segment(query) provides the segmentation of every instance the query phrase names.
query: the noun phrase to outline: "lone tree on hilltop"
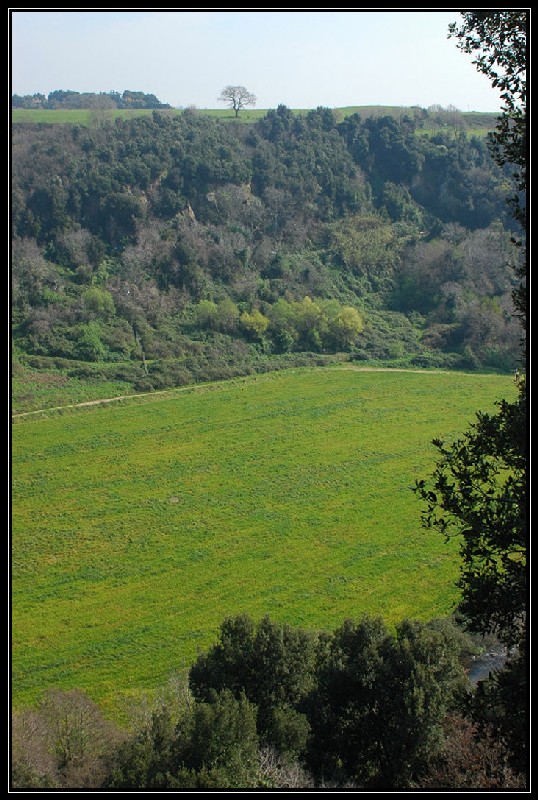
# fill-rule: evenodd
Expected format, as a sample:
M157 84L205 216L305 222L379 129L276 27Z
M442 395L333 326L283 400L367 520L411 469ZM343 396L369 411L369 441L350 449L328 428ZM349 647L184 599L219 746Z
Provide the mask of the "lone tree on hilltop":
M236 118L238 116L240 110L248 106L254 106L256 103L256 96L252 93L242 86L237 86L227 85L222 91L218 101L227 103L228 107L234 110Z

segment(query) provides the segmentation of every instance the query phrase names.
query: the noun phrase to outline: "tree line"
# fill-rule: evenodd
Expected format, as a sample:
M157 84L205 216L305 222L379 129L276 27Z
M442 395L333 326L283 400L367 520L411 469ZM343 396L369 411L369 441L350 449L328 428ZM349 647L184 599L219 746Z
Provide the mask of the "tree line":
M474 646L460 627L450 620L435 620L428 623L408 620L391 630L377 617L347 620L334 631L311 631L265 618L256 621L244 614L223 620L216 643L197 658L186 677L176 676L147 704L131 705L130 724L119 727L108 720L96 704L80 691L48 691L36 707L14 714L12 779L14 788L191 789L278 788L347 788L370 789L473 788L492 789L524 786L524 761L517 739L498 735L507 715L489 719L483 697L488 690L470 686L460 656Z
M122 93L115 91L95 93L91 92L81 92L70 90L54 90L46 96L40 93L35 93L31 95L12 95L11 102L12 109L161 109L170 108L170 104L162 103L154 94L138 91L126 90Z

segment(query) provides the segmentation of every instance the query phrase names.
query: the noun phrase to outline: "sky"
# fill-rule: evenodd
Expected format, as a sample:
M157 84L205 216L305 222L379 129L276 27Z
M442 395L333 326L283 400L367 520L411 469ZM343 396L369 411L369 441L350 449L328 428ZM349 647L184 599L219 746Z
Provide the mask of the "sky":
M44 9L10 9L11 94L47 94L58 89L97 93L130 90L153 94L173 107L226 108L217 100L226 85L241 85L256 96L256 109L271 109L283 104L291 108L339 107L372 105L393 106L454 106L462 111L500 111L502 101L487 77L478 72L470 56L459 51L456 39L448 37L448 24L462 21L459 10L330 9L182 9Z

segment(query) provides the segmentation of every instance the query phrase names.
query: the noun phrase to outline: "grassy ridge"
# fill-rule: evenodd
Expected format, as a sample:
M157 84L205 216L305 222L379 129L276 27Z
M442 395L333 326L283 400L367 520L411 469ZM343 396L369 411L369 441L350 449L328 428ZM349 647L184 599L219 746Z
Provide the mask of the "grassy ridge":
M152 116L153 109L109 109L96 111L87 109L11 109L11 120L13 124L25 123L30 124L69 124L88 125L95 121L101 120L128 119L139 116ZM347 117L357 113L364 119L373 116L392 116L398 119L408 114L413 114L413 108L390 106L349 106L334 109L337 121L341 121ZM496 127L498 114L494 112L458 112L467 132L471 135L483 135ZM257 109L251 108L243 109L237 118L232 109L196 109L197 113L230 122L253 123L265 117L269 109ZM417 129L419 133L432 133L440 130L439 126L432 120ZM184 109L159 109L159 113L174 116L182 114ZM307 114L310 109L292 109L296 115ZM457 125L451 126L457 129Z
M152 116L153 109L109 109L96 111L87 109L12 109L11 116L12 123L16 124L20 123L33 124L41 123L52 124L66 123L84 125L88 125L94 120L130 119L141 116ZM225 109L195 109L198 114L213 117L227 121L254 122L266 116L268 109L243 109L237 119L233 110ZM170 108L172 109L158 109L158 113L173 117L182 114L184 109ZM307 113L307 110L296 110L295 113L300 114Z
M173 671L189 665L198 650L210 644L224 616L244 611L312 628L331 628L364 612L379 614L392 624L406 616L425 618L448 613L456 599L457 550L420 528L420 506L410 487L431 471L435 458L431 438L459 436L479 409L493 411L495 400L515 394L507 376L368 371L341 368L292 370L74 411L44 419L27 418L13 426L13 489L12 512L13 696L15 704L31 702L48 686L80 688L111 708L117 708L120 698L162 685Z

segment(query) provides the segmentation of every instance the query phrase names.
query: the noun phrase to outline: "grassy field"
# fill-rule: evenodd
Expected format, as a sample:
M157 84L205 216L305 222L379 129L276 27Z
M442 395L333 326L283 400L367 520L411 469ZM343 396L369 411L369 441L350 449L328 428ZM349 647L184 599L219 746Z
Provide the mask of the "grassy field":
M40 124L70 124L87 125L94 120L101 119L113 120L117 118L129 119L139 116L151 116L152 110L147 109L133 110L127 110L111 109L95 111L84 109L12 109L11 116L12 123ZM172 109L166 112L177 116L181 111Z
M14 415L31 411L37 409L54 407L94 400L104 397L120 396L135 393L130 384L124 381L105 379L102 375L110 365L95 364L96 377L92 378L76 378L69 375L69 368L59 369L52 366L48 369L34 369L15 358L12 362L11 391L11 410ZM55 359L48 359L51 363Z
M434 372L364 371L342 367L292 370L20 419L12 427L12 690L15 706L33 702L47 687L81 688L115 714L128 699L163 685L172 673L188 667L197 653L212 643L224 616L244 612L311 628L330 629L364 612L382 615L390 625L407 616L425 619L449 613L458 596L454 587L458 572L457 546L420 527L420 504L411 489L416 479L429 476L437 454L430 442L436 436L450 440L463 432L479 410L493 410L495 400L516 396L512 380L506 376Z
M150 116L154 113L152 109L123 110L119 109L109 109L97 112L84 109L75 110L65 109L50 110L46 109L12 109L12 123L38 123L53 124L66 123L84 125L88 125L93 121L99 119L113 120L118 118L125 119L130 119L141 116ZM237 118L232 110L224 109L196 109L196 112L202 115L210 116L227 121L254 122L264 117L267 113L268 109L244 109ZM173 117L183 113L183 109L163 109L158 112ZM296 114L308 113L304 110L296 110Z
M41 109L12 109L11 116L12 123L74 124L85 125L104 119L113 120L117 118L127 119L139 116L151 116L153 111L149 109L137 109L129 110L111 109L100 111L59 109L55 110ZM358 113L365 119L371 116L393 116L399 119L407 114L413 115L413 109L394 106L350 106L332 109L338 122L353 114ZM242 110L237 118L232 110L224 108L214 109L195 109L198 114L214 117L229 122L252 123L266 116L269 109L246 108ZM496 127L496 113L482 112L461 112L461 120L468 135L482 136ZM448 129L448 125L440 126L431 122L417 129L417 133L430 134ZM163 109L158 112L172 117L183 113L183 109ZM309 109L293 109L293 113L299 115L308 113ZM449 129L459 131L459 125L454 125Z

